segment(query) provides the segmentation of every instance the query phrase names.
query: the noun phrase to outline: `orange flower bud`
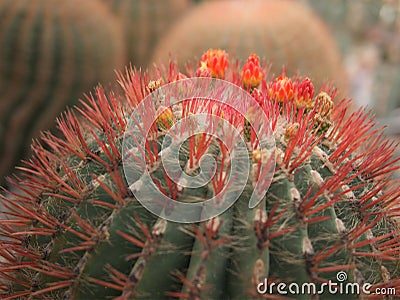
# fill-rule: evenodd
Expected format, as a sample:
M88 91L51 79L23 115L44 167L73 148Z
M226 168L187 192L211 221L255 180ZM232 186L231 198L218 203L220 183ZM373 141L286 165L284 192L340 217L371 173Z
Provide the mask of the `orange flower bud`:
M285 73L283 73L283 74L275 79L274 80L270 86L269 91L269 95L271 99L280 102L289 101L293 101L295 93L295 90L294 85L291 79L287 77Z
M242 70L241 75L242 80L245 87L255 88L256 87L261 83L263 76L260 64L260 60L258 56L255 54L251 54L244 65Z
M221 78L221 79L225 77L225 70L229 63L227 58L227 54L224 50L216 49L218 50L210 49L202 55L200 65L196 73L197 76L206 76L211 73L211 77Z

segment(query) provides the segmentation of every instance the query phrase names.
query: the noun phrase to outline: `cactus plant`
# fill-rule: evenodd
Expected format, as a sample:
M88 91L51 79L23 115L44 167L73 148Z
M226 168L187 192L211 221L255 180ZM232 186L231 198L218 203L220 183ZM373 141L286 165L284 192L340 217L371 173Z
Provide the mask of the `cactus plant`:
M286 66L288 75L292 75L298 71L302 74L306 72L313 80L318 89L328 80L334 81L338 88L344 95L347 91L346 71L343 65L340 53L332 35L322 20L307 7L295 1L286 0L282 1L250 1L227 0L205 2L198 5L175 24L168 34L164 36L155 49L151 62L168 62L170 53L174 54L182 64L194 56L198 57L209 48L220 48L225 49L232 55L242 60L246 59L249 51L257 54L262 58L268 58L268 63L272 63L271 72L275 74L280 74L282 67Z
M150 56L154 48L160 37L164 35L174 23L178 19L190 8L192 4L190 0L166 0L162 1L152 0L102 0L119 19L123 24L129 61L137 67L147 67Z
M84 2L73 0L59 2L42 0L38 1L18 0L20 1L0 1L1 26L0 37L2 41L0 52L0 87L1 91L0 112L0 177L3 178L28 151L33 137L37 137L40 131L54 126L54 119L64 110L66 105L76 103L79 97L100 82L107 84L114 76L113 69L122 67L125 62L125 53L121 31L118 23L103 4L90 0Z
M126 74L118 74L123 94L107 93L100 87L82 103L82 108L67 111L58 122L63 138L46 133L43 138L48 147L35 142L35 154L24 169L25 175L12 180L15 189L1 199L5 210L0 221L0 288L3 299L25 298L64 299L163 299L172 298L195 299L236 299L279 298L279 294L264 293L259 288L267 279L270 287L279 283L318 284L337 282L347 275L349 282L359 284L370 283L368 291L373 292L380 288L400 294L400 236L395 218L399 215L399 183L389 177L399 167L393 155L396 145L386 140L380 129L375 129L373 120L363 109L345 118L349 100L343 100L337 105L333 105L334 89L316 91L310 78L281 76L269 79L268 71L253 53L240 68L223 50L209 50L202 57L199 68L193 73L182 74L173 62L167 67L159 66L156 78L149 78L148 73L127 69ZM182 203L201 201L221 192L226 186L236 188L228 174L228 168L239 156L231 157L224 147L237 142L230 134L209 137L206 133L197 133L182 142L178 157L183 170L196 176L203 153L216 158L216 169L210 183L196 188L185 188L182 182L166 173L168 169L161 160L160 145L179 120L188 119L188 129L198 124L194 116L204 112L221 119L213 125L216 134L221 127L225 119L244 135L251 173L238 200L221 214L194 224L172 222L149 212L137 199L135 192L149 189L141 174L149 172L156 187L165 195ZM242 87L244 95L256 103L267 117L276 148L263 150L255 137L257 127L253 107L241 102L244 114L213 99L195 98L168 106L167 102L160 104L155 95L169 83L185 82L197 74L203 75L215 89L222 80L237 88ZM260 171L268 164L274 171L270 188L255 208L249 210L248 201L255 188L255 182L267 174ZM146 123L150 128L143 145L138 142L123 148L125 138L138 139L128 128L131 121L141 128ZM139 179L132 184L124 179L124 167L126 155L139 165ZM227 105L237 97L236 93L228 97ZM307 294L289 295L295 298L307 298ZM163 208L162 197L153 199ZM167 207L164 212L167 216L175 207ZM321 299L330 299L328 288ZM216 94L230 95L224 89ZM174 146L173 141L162 151ZM136 118L139 107L143 109ZM342 297L358 297L348 294Z

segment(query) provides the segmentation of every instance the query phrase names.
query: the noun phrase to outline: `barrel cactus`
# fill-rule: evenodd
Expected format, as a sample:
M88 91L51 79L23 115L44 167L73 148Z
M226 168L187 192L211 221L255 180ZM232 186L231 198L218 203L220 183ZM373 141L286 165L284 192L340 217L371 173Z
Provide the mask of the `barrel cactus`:
M152 0L102 0L122 23L124 32L128 55L128 60L137 67L146 67L150 58L152 52L158 41L169 29L192 5L191 0L166 0L162 1Z
M107 85L114 76L113 69L122 67L125 62L125 51L120 27L117 21L102 3L92 0L84 1L72 0L59 2L46 0L32 1L27 0L9 1L0 1L0 36L1 40L0 55L0 88L1 92L0 109L0 177L3 178L19 160L27 154L32 138L38 136L40 130L51 128L54 123L54 119L64 110L66 105L76 103L78 98L101 82Z
M172 52L177 57L182 67L185 62L195 56L199 56L210 47L226 49L229 53L237 58L245 60L250 50L272 64L271 73L280 74L284 65L289 76L298 72L307 73L313 80L318 89L328 80L334 80L339 90L346 94L347 86L346 73L339 50L332 35L322 20L314 13L304 5L296 1L286 0L281 1L261 0L242 1L238 0L221 1L207 1L199 4L172 27L169 33L165 35L155 49L151 62L162 62L167 63Z
M349 101L343 100L334 106L335 89L316 90L308 77L289 77L284 73L271 79L255 53L239 66L222 50L210 50L205 53L193 74L180 72L177 65L159 66L156 77L129 68L118 79L124 94L107 93L100 87L75 110L68 110L58 122L63 138L47 133L42 136L48 147L36 142L33 148L35 153L24 169L25 175L12 180L14 191L6 192L1 201L5 209L0 221L0 288L3 299L25 298L64 299L248 299L289 297L329 299L344 293L344 284L349 283L355 288L342 297L374 297L378 291L400 295L400 237L396 219L399 214L399 185L390 175L399 168L393 155L396 145L386 140L368 113L362 110L345 117ZM175 211L181 204L206 203L208 199L222 194L215 206L223 205L229 191L240 198L216 215L192 223L187 220L172 221L182 216ZM203 171L214 171L207 184L188 187L183 179L187 174L195 178ZM173 146L176 150L179 169L172 172L169 166ZM197 82L213 96L190 95ZM165 91L169 90L189 95L177 103ZM239 176L230 176L232 166L243 158L249 161L239 166ZM161 218L147 210L148 201L154 202ZM245 145L245 155L239 156L234 147L241 143ZM262 198L250 205L249 200L257 190ZM293 287L285 295L279 294L284 283ZM214 158L215 164L208 170L205 156ZM203 124L212 132L194 131ZM154 187L160 192L159 197L151 197ZM215 101L220 96L227 97L227 103ZM267 133L267 144L257 137ZM164 198L173 199L173 204L167 207ZM242 167L249 170L248 176L240 171ZM236 102L242 96L250 102ZM257 114L267 118L264 124ZM233 90L218 89L227 85ZM193 130L187 137L182 132ZM133 171L126 166L139 166ZM301 286L297 292L293 283ZM226 151L233 145L234 152ZM240 191L239 180L244 183Z

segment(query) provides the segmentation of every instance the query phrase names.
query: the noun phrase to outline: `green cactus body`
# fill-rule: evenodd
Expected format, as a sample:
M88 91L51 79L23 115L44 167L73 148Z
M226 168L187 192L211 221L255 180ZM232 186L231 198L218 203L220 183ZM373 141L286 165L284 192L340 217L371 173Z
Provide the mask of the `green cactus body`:
M1 90L0 113L0 177L2 178L27 154L32 138L37 137L40 130L54 127L54 120L65 108L67 104L76 104L79 97L100 82L107 84L113 77L113 68L119 68L124 64L125 58L123 39L118 23L103 5L91 0L83 2L73 0L60 3L46 0L34 1L1 1L0 7L1 21L0 37L1 41L0 58L0 86Z
M282 67L286 66L288 74L292 75L299 71L301 74L306 72L311 77L318 88L329 80L334 81L340 91L346 94L348 88L345 71L340 53L332 35L325 24L310 10L303 5L293 1L251 1L251 5L248 1L226 0L228 1L212 1L199 4L180 21L176 23L169 33L165 35L158 45L151 61L156 63L160 60L167 64L169 57L169 53L173 53L183 68L183 64L194 56L199 56L209 48L219 48L226 49L230 54L239 59L246 59L249 52L255 53L262 58L268 58L268 63L272 63L271 72L275 74L281 74Z
M400 294L400 238L397 221L400 184L389 177L398 167L392 155L396 145L386 140L365 111L356 112L345 118L349 102L344 100L333 108L333 92L328 90L315 96L310 80L297 81L292 99L290 79L283 76L266 81L266 68L262 69L262 79L259 85L249 88L252 76L259 79L257 58L253 56L243 68L243 83L236 65L228 62L224 51L209 51L204 55L200 72L219 75L227 81L247 88L269 118L277 150L269 154L257 149L251 129L246 131L243 117L213 101L205 99L182 102L154 121L153 126L144 148L136 148L145 154L147 167L157 187L170 197L180 202L203 201L205 195L217 195L228 183L224 171L231 161L216 139L200 134L185 140L179 157L182 167L197 172L199 166L194 159L199 152L213 155L217 162L217 170L210 184L197 189L185 189L168 175L160 162L160 143L165 137L166 128L184 116L206 111L232 121L244 133L252 168L251 175L238 200L222 214L198 223L183 224L156 217L138 202L133 193L149 187L139 180L130 185L124 179L122 144L129 117L139 106L154 85L147 74L129 70L118 78L124 93L121 98L100 88L76 111L68 111L58 123L63 139L46 133L44 141L48 146L34 145L35 154L26 167L24 178L12 182L17 192L9 192L1 200L5 210L0 221L0 288L3 299L25 298L64 299L249 299L289 297L296 298L328 299L338 297L325 291L323 295L293 294L261 293L256 289L268 278L269 287L280 283L319 284L337 282L336 273L347 274L349 283L371 283L370 292L382 287ZM256 179L265 176L260 167L273 158L276 162L271 185L262 201L254 209L249 209L248 202ZM186 77L172 64L159 74L165 84ZM155 101L142 116L143 123L151 120L159 105ZM221 64L207 65L208 55L211 62L226 62L222 69ZM339 297L354 298L368 295L347 294ZM297 103L310 103L308 108ZM327 130L321 127L329 121Z
M174 22L180 18L191 6L191 0L166 0L162 1L152 0L101 0L107 4L112 11L120 20L124 24L126 46L127 45L128 58L131 63L137 67L146 68L148 64L151 54L158 40L167 32Z

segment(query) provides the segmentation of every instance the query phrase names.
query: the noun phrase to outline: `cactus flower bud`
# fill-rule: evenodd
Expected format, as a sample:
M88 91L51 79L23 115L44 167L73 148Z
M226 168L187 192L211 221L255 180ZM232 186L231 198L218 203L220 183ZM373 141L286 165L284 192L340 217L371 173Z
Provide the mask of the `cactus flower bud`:
M295 123L288 125L285 130L284 136L286 140L289 140L293 138L298 132L300 124L298 123Z
M297 107L301 107L310 108L312 107L312 100L314 96L314 86L310 79L311 78L305 77L296 87L296 93L295 102Z
M156 120L157 127L161 129L169 129L174 123L175 119L174 114L171 108L160 106L158 109L157 114L158 116Z
M330 119L331 114L333 110L334 106L333 102L330 96L325 92L320 92L316 97L315 101L315 105L318 105L318 107L317 111L320 116Z
M292 101L294 98L295 93L294 85L291 79L286 76L285 71L281 76L277 77L272 83L269 88L269 95L271 99L279 102Z
M262 80L263 76L260 64L260 60L258 56L255 54L251 54L244 65L241 74L242 81L245 87L252 88L258 87Z
M225 75L225 68L229 65L227 57L227 53L223 50L217 49L210 49L204 53L201 58L200 65L196 73L197 76L209 76L210 72L212 77L224 79Z

